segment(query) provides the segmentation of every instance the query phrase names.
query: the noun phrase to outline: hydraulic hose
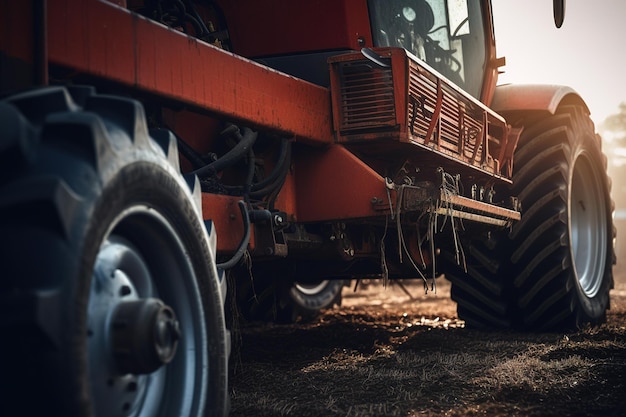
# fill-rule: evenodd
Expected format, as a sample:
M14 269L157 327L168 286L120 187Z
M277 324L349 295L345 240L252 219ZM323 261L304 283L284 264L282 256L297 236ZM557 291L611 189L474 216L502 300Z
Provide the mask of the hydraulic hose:
M221 263L216 264L217 268L224 269L224 270L229 269L235 266L242 258L248 246L250 239L250 221L248 211L246 205L244 201L240 200L238 203L241 213L243 221L244 227L244 234L237 250L233 256L228 261Z
M255 198L261 198L268 194L272 193L281 188L284 183L290 166L291 160L291 156L290 152L287 152L287 155L283 162L274 172L276 173L275 177L273 181L268 183L265 187L261 188L253 187L253 191L250 193L250 197Z
M247 155L249 151L255 143L258 133L248 128L243 128L243 135L237 127L233 128L234 129L229 128L224 131L227 133L232 133L238 139L238 143L224 155L215 161L193 171L193 173L199 176L212 175L232 165L240 160Z
M288 166L290 162L291 143L286 139L282 139L281 143L281 147L279 153L279 157L277 161L275 169L264 179L252 185L251 191L258 191L268 186L273 184L283 176L281 174L285 173L284 166L287 165Z
M286 139L282 139L281 141L278 158L274 168L270 174L265 178L257 183L253 183L249 189L250 196L254 198L259 198L266 195L280 185L280 182L287 172L291 158L291 143ZM241 192L246 193L246 187L239 185L235 186L229 185L224 185L224 188L233 193ZM246 183L246 184L251 183L251 181Z
M255 167L255 156L254 152L252 148L250 148L248 154L248 170L246 179L244 187L244 199L249 203L249 194L252 186L252 182L254 177Z

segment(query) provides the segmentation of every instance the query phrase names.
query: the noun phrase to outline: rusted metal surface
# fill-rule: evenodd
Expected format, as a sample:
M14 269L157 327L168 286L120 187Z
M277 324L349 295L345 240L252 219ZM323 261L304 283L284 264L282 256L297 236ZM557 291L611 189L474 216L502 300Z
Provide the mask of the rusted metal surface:
M518 221L522 218L520 212L497 206L457 195L451 195L447 194L442 191L440 198L440 205L437 209L437 214L451 214L461 218L501 225L505 225L513 221Z
M49 9L49 61L76 71L111 80L206 110L223 117L255 127L273 131L312 144L326 144L332 142L331 114L328 90L257 64L137 15L110 3L93 0L57 0L54 8Z

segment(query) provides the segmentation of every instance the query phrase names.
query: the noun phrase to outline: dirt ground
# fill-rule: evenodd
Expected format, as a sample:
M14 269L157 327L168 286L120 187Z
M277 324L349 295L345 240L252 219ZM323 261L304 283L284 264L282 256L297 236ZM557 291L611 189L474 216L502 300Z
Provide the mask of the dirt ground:
M607 322L599 327L585 329L575 333L493 333L470 330L456 317L455 306L449 295L450 287L445 280L438 280L437 292L426 295L420 282L383 288L380 282L374 281L365 289L354 293L350 287L344 289L342 306L326 312L311 323L291 325L247 325L240 329L233 354L233 373L231 380L233 416L559 416L626 416L626 274L620 274L617 278Z

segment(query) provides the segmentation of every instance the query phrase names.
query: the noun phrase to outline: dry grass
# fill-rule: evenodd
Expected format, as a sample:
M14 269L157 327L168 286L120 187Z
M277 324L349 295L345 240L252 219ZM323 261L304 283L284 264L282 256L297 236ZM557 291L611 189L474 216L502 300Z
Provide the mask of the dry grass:
M437 294L424 297L421 285L410 286L411 299L397 286L382 292L377 286L355 295L346 290L344 307L326 313L313 323L284 326L249 326L242 328L242 351L232 382L233 395L232 416L419 416L430 415L463 416L493 415L508 416L625 416L626 410L626 283L620 283L613 294L613 307L605 325L571 334L486 333L463 328L463 323L456 319L446 286L440 286Z

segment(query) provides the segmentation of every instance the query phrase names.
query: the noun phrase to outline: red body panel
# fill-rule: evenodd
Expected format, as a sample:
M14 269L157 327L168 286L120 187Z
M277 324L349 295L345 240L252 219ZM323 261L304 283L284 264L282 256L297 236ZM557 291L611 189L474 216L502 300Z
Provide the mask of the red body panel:
M330 103L328 90L280 73L229 53L108 3L98 1L58 0L49 13L49 56L51 62L99 77L119 82L159 96L171 98L236 121L245 121L249 126L260 127L310 143L330 143L332 139Z
M213 194L202 193L203 217L212 220L218 237L217 244L217 249L218 253L233 252L237 249L244 233L243 224L240 210L237 203L242 198ZM251 235L249 246L249 250L253 252L254 246L254 235ZM252 227L251 231L253 234L254 230Z
M45 24L43 17L44 2L40 1L22 1L0 0L0 90L15 90L47 82L45 69L44 29L40 26ZM38 21L38 16L43 21Z
M342 146L336 145L325 149L308 150L297 155L296 176L296 183L297 189L307 191L297 193L297 220L301 222L307 222L337 219L360 218L376 216L382 213L376 210L375 203L379 201L387 201L387 197L384 179L371 168L352 154Z
M255 57L340 49L359 49L364 46L372 47L370 26L366 0L315 0L309 1L279 0L219 0L230 26L238 28L230 34L235 53L245 56Z
M577 104L588 110L586 105L582 99L572 88L558 85L512 85L501 85L496 88L492 105L495 111L506 113L518 111L538 111L547 112L554 114L561 103L568 102Z

